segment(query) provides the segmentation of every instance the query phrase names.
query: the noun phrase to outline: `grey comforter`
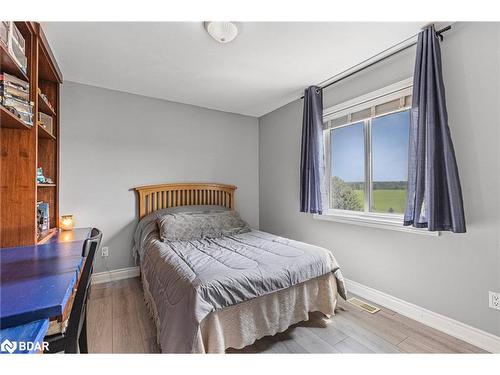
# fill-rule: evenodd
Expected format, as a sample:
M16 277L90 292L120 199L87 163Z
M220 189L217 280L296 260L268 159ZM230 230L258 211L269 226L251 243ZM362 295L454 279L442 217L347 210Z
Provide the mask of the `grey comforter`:
M159 332L159 339L163 352L188 353L192 351L194 340L201 321L211 312L245 301L299 284L331 272L336 276L338 293L345 299L344 283L338 264L330 251L322 248L276 236L256 230L246 233L229 236L186 241L172 241L162 242L159 237L154 215L141 220L135 235L135 251L140 259L142 272L155 305Z

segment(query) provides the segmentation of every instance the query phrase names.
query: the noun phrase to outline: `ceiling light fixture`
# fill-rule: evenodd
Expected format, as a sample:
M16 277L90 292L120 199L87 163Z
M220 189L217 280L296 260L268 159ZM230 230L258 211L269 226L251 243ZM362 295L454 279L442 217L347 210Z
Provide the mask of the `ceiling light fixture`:
M230 42L235 39L238 33L238 30L235 24L231 22L204 22L204 26L208 34L214 39L220 43L226 43Z

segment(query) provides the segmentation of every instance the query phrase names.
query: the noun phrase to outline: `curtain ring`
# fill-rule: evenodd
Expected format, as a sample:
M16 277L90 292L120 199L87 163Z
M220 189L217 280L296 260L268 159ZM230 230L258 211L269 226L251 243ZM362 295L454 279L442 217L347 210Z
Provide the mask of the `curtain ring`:
M317 88L315 91L316 91L316 94L320 94L321 91L322 90Z

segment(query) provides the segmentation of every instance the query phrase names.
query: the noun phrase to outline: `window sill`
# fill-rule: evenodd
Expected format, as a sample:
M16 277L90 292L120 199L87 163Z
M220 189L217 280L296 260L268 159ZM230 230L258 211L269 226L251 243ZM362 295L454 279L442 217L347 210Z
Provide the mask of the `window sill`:
M355 214L340 212L342 213L333 213L329 212L322 215L314 214L313 219L320 220L329 221L368 227L375 228L393 230L397 231L429 236L439 236L441 232L430 232L425 229L403 226L401 217L391 217L387 215L360 214Z

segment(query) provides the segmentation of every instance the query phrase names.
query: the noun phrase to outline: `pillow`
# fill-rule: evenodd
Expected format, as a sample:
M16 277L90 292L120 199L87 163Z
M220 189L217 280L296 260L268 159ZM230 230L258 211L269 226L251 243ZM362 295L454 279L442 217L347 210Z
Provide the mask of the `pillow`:
M236 211L225 211L221 212L195 213L182 213L166 214L157 220L161 241L171 241L192 240L206 238L214 238L248 232L250 231L249 226L240 217Z
M215 205L187 205L185 206L179 206L157 210L147 215L140 220L135 231L134 236L133 255L137 260L137 256L143 257L144 246L143 245L147 237L152 233L157 231L159 226L157 224L158 220L167 214L193 212L202 213L215 212L228 211L229 209L223 206Z
M165 214L188 213L204 213L215 212L228 211L229 209L223 206L215 205L186 205L184 206L179 206L162 209L153 212L157 218Z

